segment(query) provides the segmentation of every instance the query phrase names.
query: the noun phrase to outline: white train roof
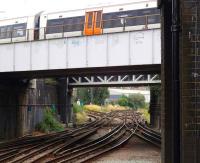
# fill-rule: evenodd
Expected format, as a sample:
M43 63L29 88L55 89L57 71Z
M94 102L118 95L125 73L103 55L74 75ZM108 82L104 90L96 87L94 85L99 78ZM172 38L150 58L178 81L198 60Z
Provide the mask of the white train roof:
M127 7L127 9L129 5L130 9L130 10L146 8L155 7L157 7L157 0L134 0L134 1L123 3L105 4L104 6L103 4L97 5L92 6L84 8L76 9L61 11L46 11L41 14L47 15L52 14L66 13L64 12L68 13L70 12L72 13L84 11L84 12L87 11L92 11L99 10L103 9L106 10L106 8L113 9L115 9L119 7L121 8L123 7ZM148 3L148 7L146 6ZM123 9L126 10L126 8ZM111 12L110 9L109 12Z
M2 19L0 21L0 26L9 25L15 24L24 23L28 21L28 17L27 16L25 17L12 18Z
M85 14L85 12L89 11L102 10L103 8L104 13L111 12L121 11L126 10L135 10L145 8L152 8L157 6L157 0L131 0L133 1L122 3L118 3L104 4L100 4L92 6L86 7L87 8L69 10L63 11L46 11L42 12L41 16L48 15L48 19L58 18L58 14L62 14L63 17L71 17L80 15L80 16ZM11 24L15 22L16 21L20 21L24 22L28 17L31 17L35 15L31 15L32 16L14 17L4 18L0 18L0 25L7 24L7 23Z
M121 4L103 5L95 6L81 9L69 10L65 11L49 12L43 12L41 15L41 17L47 17L47 19L54 19L70 17L81 16L85 15L85 12L101 10L103 10L103 13L117 12L120 11L134 10L148 8L153 8L157 6L157 1L155 0L136 0L133 2L125 3Z

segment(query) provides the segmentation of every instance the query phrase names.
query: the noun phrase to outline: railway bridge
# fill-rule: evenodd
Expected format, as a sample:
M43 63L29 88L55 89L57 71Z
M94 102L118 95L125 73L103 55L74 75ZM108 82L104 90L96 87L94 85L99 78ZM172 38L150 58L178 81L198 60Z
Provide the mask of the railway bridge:
M64 71L76 71L76 69L84 70L87 69L93 69L95 73L99 73L98 68L106 68L106 71L112 71L114 67L124 69L124 67L133 67L131 71L138 71L137 67L140 67L140 71L160 71L159 66L161 63L161 53L160 28L152 28L144 30L123 31L116 33L112 33L100 35L87 36L71 37L48 39L37 41L17 42L13 42L5 44L0 44L0 73L1 77L5 75L20 74L24 73L24 77L28 74L36 77L40 74L44 75L55 76L60 74Z
M143 27L139 30L134 29L129 31L123 30L119 32L107 33L101 35L70 37L64 37L51 39L47 39L36 41L13 42L4 44L0 44L0 80L3 81L8 80L4 85L9 83L11 81L28 81L35 78L43 78L48 77L65 78L61 80L62 85L61 90L63 97L59 103L63 104L61 117L64 122L68 122L71 116L66 114L71 112L71 92L74 87L97 86L120 86L161 84L160 77L161 51L160 31L159 26L144 29ZM25 88L17 88L17 90L23 90L21 95L16 95L21 98L16 101L14 99L8 104L10 102L4 103L8 100L2 101L2 109L7 105L9 108L11 103L19 103L16 105L21 106L25 105ZM15 89L7 91L12 94Z
M199 163L200 159L199 150L200 148L199 135L199 87L199 19L198 12L200 8L199 0L187 1L189 0L159 0L158 4L161 9L162 15L162 56L162 65L161 61L160 29L148 28L127 31L123 30L119 32L92 36L82 36L70 38L59 38L46 40L4 44L0 44L0 82L0 90L7 90L1 96L1 111L5 113L9 106L12 110L13 114L7 116L11 119L20 114L19 109L25 100L25 93L26 83L24 79L29 79L45 77L67 77L61 82L65 83L65 94L67 97L65 103L69 106L71 88L77 86L88 86L105 85L154 84L160 82L153 77L160 73L162 67L162 141L162 163ZM16 126L12 127L12 123L5 127L12 131L16 130ZM24 93L13 93L20 90ZM20 80L22 82L15 82Z
M36 80L34 79L50 77L57 78L60 84L59 91L60 96L61 118L63 122L68 123L71 119L71 106L72 91L75 87L118 86L127 86L150 85L161 84L161 36L160 23L152 25L146 21L147 24L134 28L124 26L114 32L103 32L100 34L89 36L81 34L77 36L69 37L62 33L59 37L51 38L45 37L41 40L24 40L19 42L11 38L9 42L4 42L0 44L0 114L5 117L0 118L1 129L0 130L0 137L2 133L6 136L19 136L23 135L24 126L23 121L28 121L24 110L31 110L34 100L27 99L27 89L35 90ZM154 109L161 109L156 106L152 105ZM30 34L30 31L25 32ZM39 92L38 97L41 96ZM151 101L158 101L156 99Z

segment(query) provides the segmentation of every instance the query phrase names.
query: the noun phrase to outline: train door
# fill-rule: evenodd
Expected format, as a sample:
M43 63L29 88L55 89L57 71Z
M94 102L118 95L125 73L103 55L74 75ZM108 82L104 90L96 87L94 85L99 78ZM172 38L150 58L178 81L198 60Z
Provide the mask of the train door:
M93 35L102 34L102 11L103 10L99 11L86 12L85 19L84 31L84 35Z
M95 11L94 14L95 14L94 29L94 34L102 34L102 11Z

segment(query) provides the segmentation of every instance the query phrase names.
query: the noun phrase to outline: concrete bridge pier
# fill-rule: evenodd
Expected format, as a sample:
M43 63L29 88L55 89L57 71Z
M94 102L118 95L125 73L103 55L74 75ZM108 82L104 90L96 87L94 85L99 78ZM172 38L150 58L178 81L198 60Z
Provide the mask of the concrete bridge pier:
M28 81L19 80L15 81L3 80L4 81L0 81L0 139L9 139L17 137L23 136L23 113L22 106L23 104L26 100L26 90L28 87Z
M72 106L72 95L73 89L69 87L68 83L68 79L66 78L61 78L63 79L58 79L58 103L60 118L63 123L67 124L71 122L72 122L72 113L73 115Z
M155 129L160 130L161 128L161 107L160 100L161 102L160 97L160 87L156 86L155 87L151 87L150 92L150 112L149 110L150 114L150 125Z
M67 90L66 104L67 116L67 123L74 123L73 112L72 96L73 92L73 88L68 87Z
M58 87L57 89L52 86L45 86L43 81L39 84L34 84L28 80L19 80L15 79L11 80L8 79L0 80L0 139L10 139L23 136L30 133L35 129L35 125L42 120L43 110L46 107L42 105L48 104L49 105L51 101L53 105L54 104L58 103L58 113L61 117L60 118L62 122L67 124L72 121L72 92L72 88L68 88L68 82L66 78L58 80ZM55 97L49 97L49 93L53 93Z

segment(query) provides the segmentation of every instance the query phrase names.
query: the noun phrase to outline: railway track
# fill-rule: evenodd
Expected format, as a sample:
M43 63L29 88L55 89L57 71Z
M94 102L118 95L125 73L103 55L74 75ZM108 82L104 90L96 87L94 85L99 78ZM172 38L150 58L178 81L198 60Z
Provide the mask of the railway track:
M160 148L161 138L160 134L149 128L145 124L143 120L139 114L133 111L116 111L111 113L89 112L88 114L94 121L88 123L77 129L70 130L66 130L61 132L49 134L46 135L33 137L29 136L21 138L16 139L11 141L0 144L0 162L19 163L41 163L45 162L52 163L56 162L57 163L69 162L73 163L75 162L79 163L86 162L94 158L107 152L115 149L121 146L127 142L130 138L136 136ZM90 138L99 132L97 131L104 126L110 126L110 130L106 133L102 135L95 139ZM112 123L114 120L120 122L113 127Z

